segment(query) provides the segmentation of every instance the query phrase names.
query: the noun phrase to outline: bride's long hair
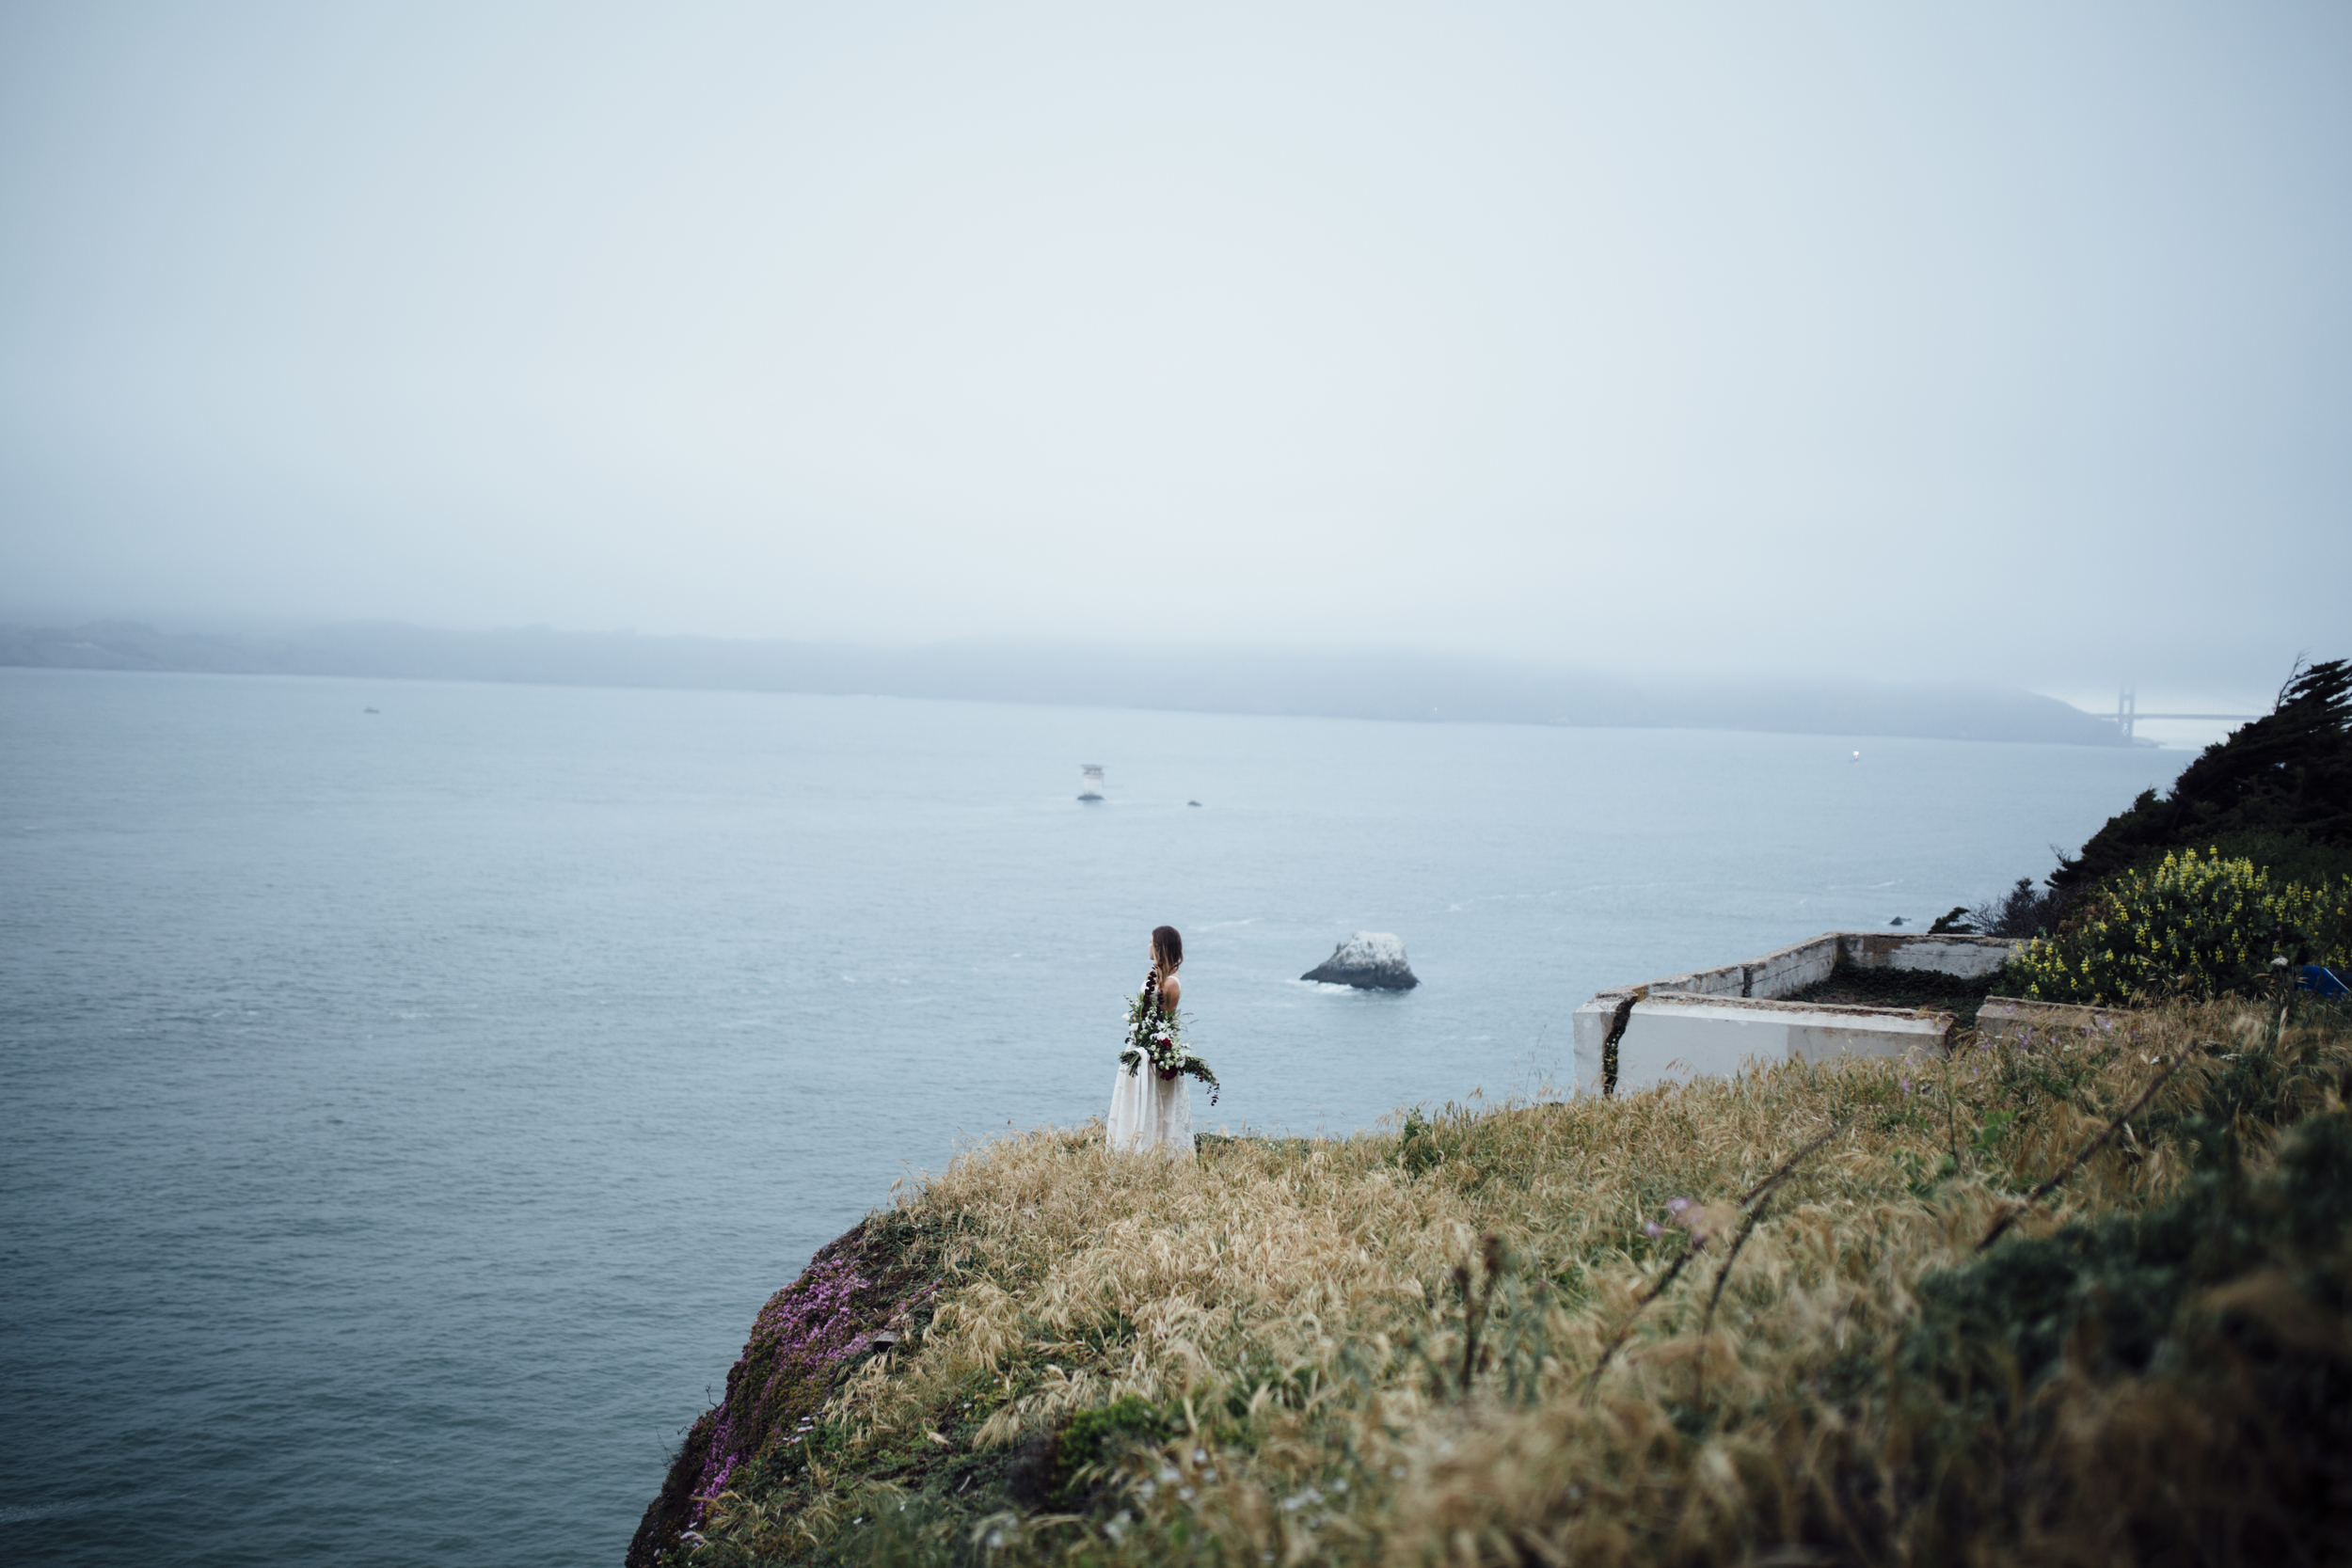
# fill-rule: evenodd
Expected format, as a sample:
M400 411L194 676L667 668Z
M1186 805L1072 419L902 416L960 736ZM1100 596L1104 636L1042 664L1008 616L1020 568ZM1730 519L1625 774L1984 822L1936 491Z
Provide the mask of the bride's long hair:
M1152 994L1154 1008L1157 1005L1157 994L1164 980L1177 972L1184 959L1181 934L1173 927L1162 926L1154 928L1152 934L1152 945L1154 962L1146 982L1147 988Z

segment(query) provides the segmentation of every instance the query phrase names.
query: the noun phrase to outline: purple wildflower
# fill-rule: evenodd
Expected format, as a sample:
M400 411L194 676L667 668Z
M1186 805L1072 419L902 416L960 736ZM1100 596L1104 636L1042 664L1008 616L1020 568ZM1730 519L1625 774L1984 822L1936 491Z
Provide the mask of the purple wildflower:
M696 1485L693 1527L699 1527L708 1501L723 1490L736 1468L766 1442L797 1391L821 1391L831 1367L857 1353L867 1341L864 1315L853 1311L855 1294L869 1284L847 1260L834 1259L816 1263L767 1303L755 1322L745 1354L730 1374L727 1397L718 1408ZM764 1370L765 1374L755 1389L750 1381Z

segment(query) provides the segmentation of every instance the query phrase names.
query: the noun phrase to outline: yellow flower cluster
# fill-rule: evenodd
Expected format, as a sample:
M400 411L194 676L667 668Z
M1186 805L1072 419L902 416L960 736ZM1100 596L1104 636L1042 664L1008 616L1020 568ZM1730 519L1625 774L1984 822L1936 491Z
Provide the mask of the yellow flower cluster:
M2170 854L2150 870L2126 872L2112 879L2054 936L2031 942L2011 962L2012 980L2026 997L2056 1002L2115 1004L2170 995L2255 994L2292 977L2280 973L2311 961L2341 965L2352 942L2352 883L2317 887L2273 882L2251 860L2192 850Z

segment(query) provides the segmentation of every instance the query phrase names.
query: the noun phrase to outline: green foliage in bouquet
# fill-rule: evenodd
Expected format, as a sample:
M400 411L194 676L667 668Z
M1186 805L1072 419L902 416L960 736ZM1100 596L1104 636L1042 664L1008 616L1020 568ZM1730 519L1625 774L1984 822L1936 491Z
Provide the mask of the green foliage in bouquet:
M1124 1047L1118 1059L1131 1072L1148 1066L1164 1077L1188 1076L1199 1080L1210 1089L1212 1105L1216 1104L1220 1085L1210 1066L1182 1042L1178 1014L1160 1008L1157 985L1148 983L1129 1006Z
M2029 942L2009 965L2009 982L2022 997L2053 1002L2108 1006L2177 994L2201 997L2266 993L2281 982L2280 968L2316 962L2342 965L2352 943L2352 885L2340 881L2321 889L2275 881L2250 860L2189 849L2109 879L2050 936Z

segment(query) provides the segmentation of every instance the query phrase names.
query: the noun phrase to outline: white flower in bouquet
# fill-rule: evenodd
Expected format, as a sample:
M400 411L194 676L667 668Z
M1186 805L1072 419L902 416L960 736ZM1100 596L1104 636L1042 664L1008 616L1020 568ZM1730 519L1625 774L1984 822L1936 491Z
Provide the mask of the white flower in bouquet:
M1125 1045L1119 1058L1131 1073L1139 1070L1146 1062L1164 1078L1189 1076L1199 1079L1211 1089L1211 1103L1215 1105L1221 1085L1208 1065L1181 1042L1179 1016L1159 1008L1157 986L1149 982L1129 1004Z

